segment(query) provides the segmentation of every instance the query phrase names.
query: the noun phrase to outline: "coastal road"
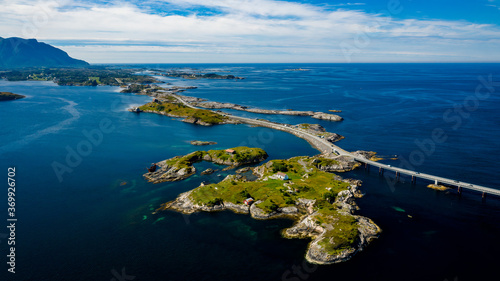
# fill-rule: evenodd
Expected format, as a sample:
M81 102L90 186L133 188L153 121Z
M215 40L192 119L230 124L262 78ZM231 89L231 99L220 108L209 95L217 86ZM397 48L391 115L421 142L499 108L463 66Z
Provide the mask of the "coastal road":
M304 139L310 143L315 148L324 154L332 154L351 157L357 161L383 169L411 176L415 178L425 179L434 182L434 184L446 184L451 186L455 186L460 189L467 189L476 191L484 194L482 195L489 194L500 196L500 190L483 186L451 179L418 172L389 165L377 162L355 155L324 139L310 133L287 124L282 124L260 119L254 119L227 114L224 115L234 120L244 123L270 128L287 132ZM170 95L189 107L196 109L202 109L191 105L176 95Z

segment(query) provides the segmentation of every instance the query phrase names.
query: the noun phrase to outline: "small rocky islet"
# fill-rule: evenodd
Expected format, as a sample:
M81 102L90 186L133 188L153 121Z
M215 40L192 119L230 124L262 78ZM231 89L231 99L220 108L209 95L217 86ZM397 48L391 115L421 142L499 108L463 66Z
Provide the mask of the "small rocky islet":
M217 142L211 141L204 141L194 140L189 142L191 143L189 144L196 146L202 146L213 145L217 144Z
M9 92L0 92L0 101L8 101L21 99L26 97L25 96L17 94L16 94Z
M196 169L192 164L202 161L212 162L221 165L225 165L234 168L242 165L259 163L268 158L267 152L259 148L235 147L234 148L222 150L196 151L183 156L178 156L156 163L155 164L157 168L154 172L149 172L143 175L147 180L154 183L158 183L170 181L180 181L196 173Z

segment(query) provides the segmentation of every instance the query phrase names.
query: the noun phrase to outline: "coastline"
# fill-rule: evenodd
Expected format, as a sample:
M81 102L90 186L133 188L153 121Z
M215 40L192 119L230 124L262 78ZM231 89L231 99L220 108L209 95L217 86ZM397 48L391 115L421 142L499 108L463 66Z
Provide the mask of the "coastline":
M361 184L360 180L340 179L340 181L347 184L347 188L339 192L332 204L336 209L325 214L321 207L320 199L313 199L299 198L294 205L278 208L274 211L269 212L259 207L262 201L258 200L249 205L222 200L213 205L198 204L194 201L195 193L201 188L207 188L204 185L181 194L174 200L161 205L153 214L167 210L171 210L188 215L197 212L216 212L229 210L237 214L244 214L249 215L254 219L264 220L280 218L286 218L295 221L292 226L281 231L283 237L289 239L311 239L306 250L305 257L309 263L324 265L345 262L361 251L380 235L382 231L372 220L366 217L355 215L355 211L359 209L354 200L363 196L358 188ZM342 229L349 226L355 228L356 237L351 243L344 245L337 249L338 245L329 240L337 240L339 236L337 232L343 233ZM266 181L264 170L260 166L253 169L254 174L261 173L257 182ZM237 175L228 175L219 185L224 182L239 182ZM337 226L338 220L351 222L343 227ZM325 243L333 246L325 247Z

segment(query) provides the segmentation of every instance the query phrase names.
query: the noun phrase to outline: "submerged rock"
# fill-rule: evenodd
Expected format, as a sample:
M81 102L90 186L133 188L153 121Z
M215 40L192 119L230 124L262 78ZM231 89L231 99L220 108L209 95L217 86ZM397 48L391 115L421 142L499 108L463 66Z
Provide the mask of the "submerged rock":
M209 168L201 172L202 175L206 175L211 174L215 172L216 171L211 168Z
M218 143L217 142L209 141L202 141L194 140L189 142L191 143L189 144L197 146L214 145Z

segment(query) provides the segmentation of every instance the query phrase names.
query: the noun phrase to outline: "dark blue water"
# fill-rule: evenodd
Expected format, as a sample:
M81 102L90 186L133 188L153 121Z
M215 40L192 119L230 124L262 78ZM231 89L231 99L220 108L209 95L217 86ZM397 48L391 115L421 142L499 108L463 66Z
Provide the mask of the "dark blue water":
M0 274L1 280L109 280L114 278L113 269L142 280L318 280L347 278L354 280L481 280L495 277L500 244L495 242L500 232L500 200L491 197L482 203L480 195L470 192L460 198L453 192L437 192L426 188L425 181L413 186L403 177L402 182L392 185L373 170L369 173L359 170L342 175L363 180L362 190L367 195L358 201L361 214L374 219L384 230L382 237L348 263L316 267L302 263L308 240L284 240L278 231L292 224L286 220L259 221L227 212L186 216L174 212L150 213L162 203L174 199L178 194L198 186L201 181L219 181L229 172L218 172L210 176L197 175L182 182L151 185L141 178L149 163L197 150L187 142L194 139L217 141L216 149L242 145L262 147L274 159L318 153L303 140L282 132L240 125L201 127L158 115L128 113L125 108L147 102L149 97L120 94L114 87L61 87L49 82L0 82L0 90L27 95L27 99L0 103L0 118L3 129L0 135L1 176L6 183L7 167L15 165L17 172L17 268L15 278L7 279L5 262ZM265 108L326 111L330 109L340 109L345 120L339 123L299 117L265 115L267 119L287 123L319 123L329 130L347 136L338 145L349 150L373 150L382 155L400 155L400 160L387 163L499 189L497 161L500 151L497 141L500 136L500 86L485 87L480 77L500 81L500 64L394 64L276 65L187 65L195 69L244 76L246 80L190 80L161 78L176 85L194 85L200 87L184 93L209 99ZM444 134L445 141L431 141L435 130ZM0 239L2 257L7 251L6 240ZM207 163L199 163L199 172L207 167L222 168ZM6 186L0 197L6 209ZM285 71L300 67L311 71ZM239 111L239 115L258 116ZM173 66L149 65L156 68Z

